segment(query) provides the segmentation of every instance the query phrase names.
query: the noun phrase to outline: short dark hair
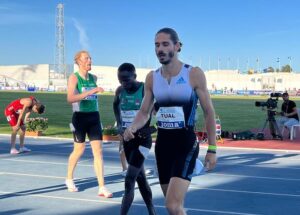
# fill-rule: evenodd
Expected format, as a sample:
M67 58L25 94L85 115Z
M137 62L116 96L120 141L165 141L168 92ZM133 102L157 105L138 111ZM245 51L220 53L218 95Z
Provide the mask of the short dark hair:
M161 29L156 33L156 35L160 33L162 33L169 34L170 36L170 38L173 42L175 44L178 42L180 45L180 47L178 51L179 53L181 50L181 48L183 44L180 42L179 37L177 33L174 29L166 27Z
M286 92L285 92L281 95L284 96L288 96L290 95Z
M37 102L36 107L38 114L40 114L44 113L45 109L45 106L43 104L39 103L38 104Z
M131 72L133 73L131 74L135 74L136 73L135 66L133 64L129 63L125 63L121 64L118 68L118 72L126 71Z

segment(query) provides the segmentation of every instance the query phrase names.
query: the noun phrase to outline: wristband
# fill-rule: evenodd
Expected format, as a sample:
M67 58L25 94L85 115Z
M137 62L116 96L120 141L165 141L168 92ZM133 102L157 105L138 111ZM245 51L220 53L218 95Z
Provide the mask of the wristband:
M211 153L216 154L216 151L211 150L207 150L207 153Z
M208 145L208 150L216 151L217 147L216 145Z

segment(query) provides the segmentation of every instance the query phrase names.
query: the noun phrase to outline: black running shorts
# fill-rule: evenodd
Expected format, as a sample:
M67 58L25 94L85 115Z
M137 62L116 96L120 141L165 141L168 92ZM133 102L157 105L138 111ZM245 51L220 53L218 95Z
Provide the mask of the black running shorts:
M195 134L193 128L186 128L182 129L158 129L158 131L155 148L155 152L159 177L160 184L168 184L172 177L176 177L191 181L191 176L193 172L195 166L195 162L199 152L199 144L197 143Z
M100 120L99 112L75 112L73 113L72 122L73 126L75 130L73 132L74 141L78 143L84 143L87 134L90 141L97 140L102 140L102 132Z

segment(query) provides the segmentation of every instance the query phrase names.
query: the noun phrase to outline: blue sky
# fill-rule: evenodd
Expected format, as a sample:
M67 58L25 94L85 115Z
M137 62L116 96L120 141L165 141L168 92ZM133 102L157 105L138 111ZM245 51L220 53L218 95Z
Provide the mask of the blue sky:
M204 70L218 68L218 58L220 69L237 69L244 70L248 68L261 69L271 66L275 68L291 63L294 70L300 72L300 1L293 0L185 0L71 0L0 0L0 65L54 63L55 47L55 10L58 3L64 3L65 21L65 40L66 62L72 64L74 53L82 49L88 49L92 56L94 65L117 66L124 62L134 63L138 67L153 68L159 66L154 50L154 35L161 27L172 27L177 31L183 44L180 59L185 62L200 67Z

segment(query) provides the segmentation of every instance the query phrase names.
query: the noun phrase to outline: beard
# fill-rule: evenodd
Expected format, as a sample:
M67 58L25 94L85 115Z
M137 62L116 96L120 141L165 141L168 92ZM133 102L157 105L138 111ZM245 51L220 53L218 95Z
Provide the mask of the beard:
M159 52L157 55L158 58L160 63L164 65L165 65L169 64L174 56L174 52L172 51L171 51L166 54L162 53L164 52Z

